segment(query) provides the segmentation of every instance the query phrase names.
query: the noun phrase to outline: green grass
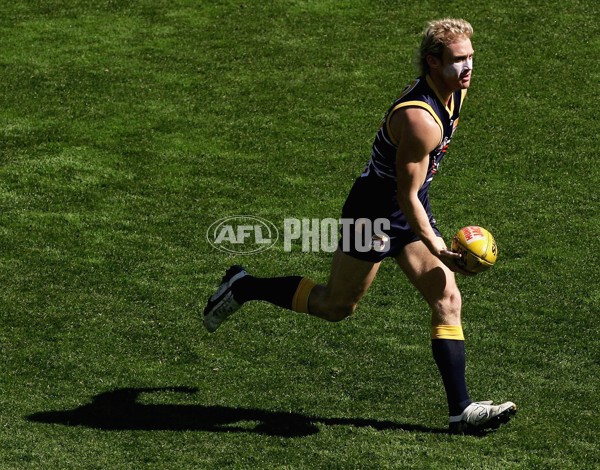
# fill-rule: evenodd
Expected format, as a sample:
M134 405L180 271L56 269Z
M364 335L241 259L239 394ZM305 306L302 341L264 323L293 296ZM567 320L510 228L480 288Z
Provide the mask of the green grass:
M600 383L598 238L597 95L600 74L599 7L595 1L449 2L442 10L435 2L303 1L83 1L21 2L0 6L0 281L0 468L590 468L600 466L598 402ZM228 265L241 262L258 275L302 274L324 282L331 258L327 253L285 253L281 244L254 257L230 256L213 249L204 238L207 226L223 216L243 214L265 217L281 229L284 217L337 217L349 187L366 161L382 113L415 73L412 62L419 34L428 19L463 15L475 25L475 75L459 130L432 190L435 214L446 237L465 224L488 226L499 242L499 264L484 275L462 280L470 394L476 399L514 400L521 410L508 426L483 438L447 436L445 396L429 349L427 308L393 264L387 262L354 317L334 325L260 304L249 305L214 336L202 330L200 308Z

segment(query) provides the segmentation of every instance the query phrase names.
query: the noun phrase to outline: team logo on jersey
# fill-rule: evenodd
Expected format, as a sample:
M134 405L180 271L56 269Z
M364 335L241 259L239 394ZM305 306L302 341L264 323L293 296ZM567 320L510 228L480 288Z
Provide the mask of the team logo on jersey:
M439 145L435 154L431 160L430 172L433 176L438 172L439 166L447 151L452 137L445 136L441 144Z

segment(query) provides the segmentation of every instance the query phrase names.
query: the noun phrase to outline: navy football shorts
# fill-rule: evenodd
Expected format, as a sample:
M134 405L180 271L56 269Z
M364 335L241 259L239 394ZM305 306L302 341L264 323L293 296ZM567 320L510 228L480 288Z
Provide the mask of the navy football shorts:
M397 203L395 183L373 175L357 178L351 189L342 209L342 223L340 240L338 246L344 252L355 258L372 262L379 262L388 257L396 257L406 245L419 240L418 236L413 232ZM424 205L429 216L431 225L437 236L441 236L429 207L427 198Z

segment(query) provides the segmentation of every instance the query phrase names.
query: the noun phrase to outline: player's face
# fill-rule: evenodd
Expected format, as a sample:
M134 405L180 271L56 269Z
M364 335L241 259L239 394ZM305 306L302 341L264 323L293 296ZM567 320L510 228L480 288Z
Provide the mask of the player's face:
M446 83L450 89L465 89L469 87L473 68L473 57L474 53L470 39L464 38L452 43L444 50L441 67L442 74Z

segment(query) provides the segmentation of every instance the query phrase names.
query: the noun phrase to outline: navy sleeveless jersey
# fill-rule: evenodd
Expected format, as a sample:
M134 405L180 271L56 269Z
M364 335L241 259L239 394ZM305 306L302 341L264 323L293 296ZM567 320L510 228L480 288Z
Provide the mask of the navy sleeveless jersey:
M396 160L397 144L394 140L389 128L390 117L396 110L407 107L420 107L429 112L439 125L442 132L442 136L438 146L429 155L429 168L425 179L419 191L419 198L426 208L429 209L429 203L427 193L433 177L437 172L440 163L444 157L459 120L459 112L467 90L458 90L453 93L449 106L445 104L440 97L435 86L428 75L416 79L404 89L401 95L388 110L377 133L372 147L371 158L362 176L375 176L396 184Z
M339 247L345 248L344 240L350 248L348 252L353 257L377 263L388 256L395 256L408 244L419 239L413 231L398 203L397 193L396 163L398 143L393 138L389 128L391 115L399 109L409 107L419 107L430 113L441 128L441 137L437 146L429 155L429 164L427 174L418 192L418 197L426 212L433 230L437 236L441 236L430 208L428 191L432 180L447 150L459 119L459 111L467 90L458 90L453 93L449 104L443 103L429 75L417 79L403 90L401 95L387 111L374 140L370 161L362 174L353 184L342 210L342 218L357 220L364 218L372 221L383 218L390 221L389 230L383 230L389 239L389 250L380 252L373 249L365 253L351 250L356 236L352 231L348 234L349 240L345 240L343 232Z

